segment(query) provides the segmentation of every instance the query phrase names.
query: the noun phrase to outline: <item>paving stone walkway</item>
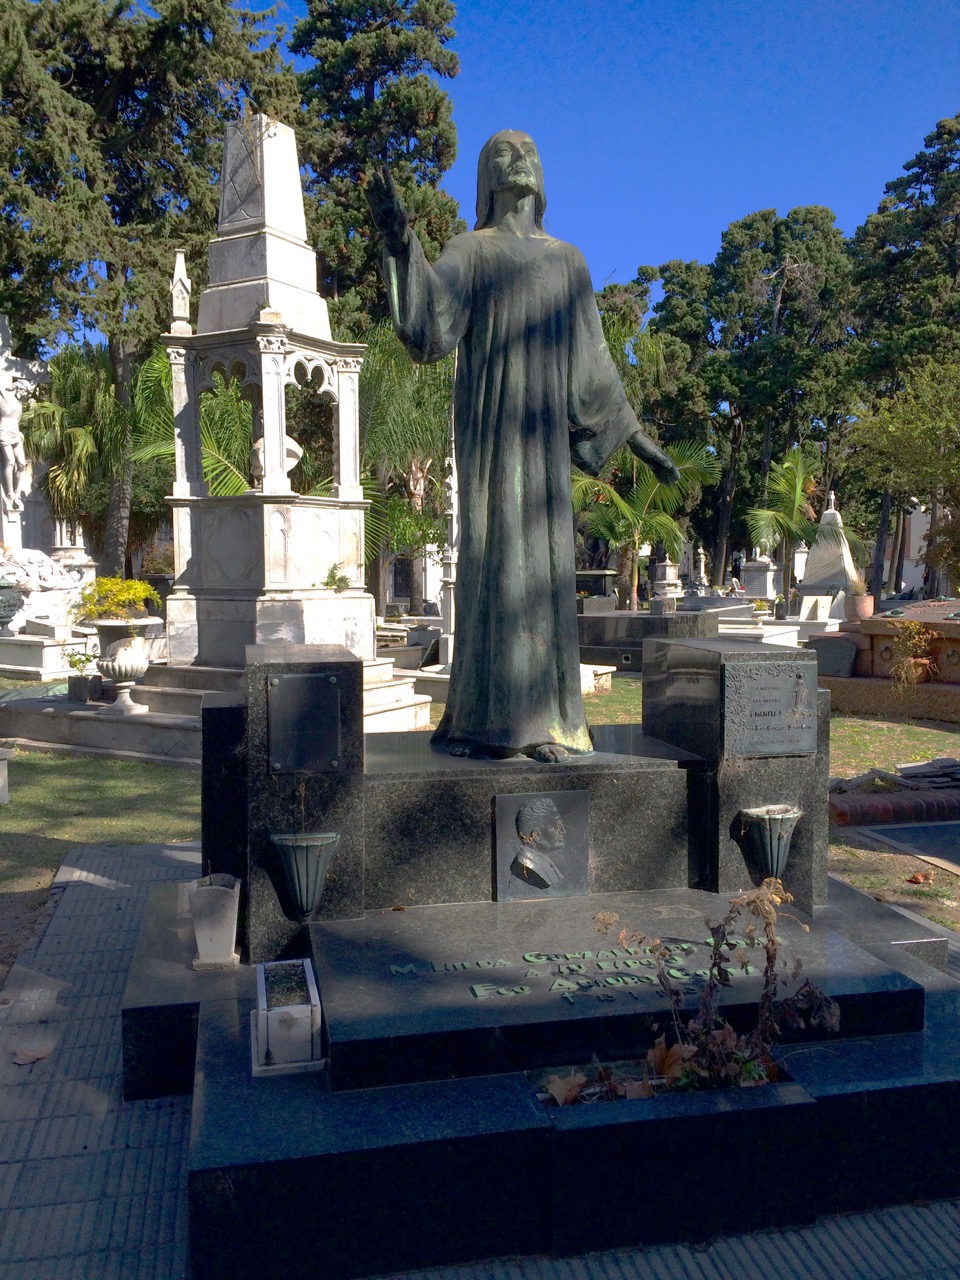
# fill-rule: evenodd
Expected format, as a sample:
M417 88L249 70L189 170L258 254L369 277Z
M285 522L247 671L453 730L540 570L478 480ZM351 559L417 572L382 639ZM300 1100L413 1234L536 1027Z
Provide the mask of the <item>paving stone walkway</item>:
M190 1122L190 1099L166 1099L124 1104L121 1097L120 1003L150 884L191 878L200 861L197 845L148 845L123 848L85 847L72 851L54 882L55 910L40 943L17 960L0 999L0 1279L5 1280L187 1280L186 1164ZM960 1280L960 1200L822 1220L807 1229L721 1239L701 1249L682 1246L611 1252L575 1259L507 1260L414 1273L422 1280L761 1280ZM728 1194L750 1193L732 1168ZM960 948L951 947L952 972L960 972Z

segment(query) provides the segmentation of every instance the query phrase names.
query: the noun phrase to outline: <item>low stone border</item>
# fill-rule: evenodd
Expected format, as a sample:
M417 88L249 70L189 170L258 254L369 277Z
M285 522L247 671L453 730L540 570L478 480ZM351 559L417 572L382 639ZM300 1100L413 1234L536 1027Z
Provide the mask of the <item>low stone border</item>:
M886 793L843 793L830 796L829 805L831 822L840 827L878 824L960 820L960 790L938 789L923 790L915 789Z
M839 677L819 675L818 686L831 692L831 710L857 714L865 714L896 718L924 719L952 723L960 723L960 685L932 682L911 686L899 687L890 679L854 677Z

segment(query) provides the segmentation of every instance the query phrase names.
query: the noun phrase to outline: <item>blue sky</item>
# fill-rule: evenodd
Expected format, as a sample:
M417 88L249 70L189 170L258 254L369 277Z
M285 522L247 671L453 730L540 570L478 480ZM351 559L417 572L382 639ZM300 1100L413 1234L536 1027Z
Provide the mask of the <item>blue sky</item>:
M453 99L460 154L444 183L472 225L477 154L486 137L502 127L525 129L538 142L545 171L548 231L584 250L596 286L632 278L638 265L678 258L711 260L719 248L720 234L730 222L760 208L821 204L833 209L842 230L849 234L877 207L886 182L898 175L939 119L960 113L960 6L953 0L592 0L546 3L533 0L458 0L454 47L461 59L460 75L444 84ZM289 0L288 22L304 10L299 0Z

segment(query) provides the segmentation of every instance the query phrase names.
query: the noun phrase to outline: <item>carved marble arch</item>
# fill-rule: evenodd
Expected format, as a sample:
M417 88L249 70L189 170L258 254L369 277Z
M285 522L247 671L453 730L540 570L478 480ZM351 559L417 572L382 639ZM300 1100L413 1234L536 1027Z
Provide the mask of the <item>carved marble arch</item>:
M197 393L214 390L214 374L220 374L226 382L237 380L245 390L245 398L252 399L252 389L259 387L260 381L259 359L253 351L240 351L235 350L214 350L204 354L198 362L196 387Z
M284 381L286 385L296 385L306 390L311 390L330 399L336 403L339 399L337 375L331 362L316 355L301 352L288 355L285 362Z

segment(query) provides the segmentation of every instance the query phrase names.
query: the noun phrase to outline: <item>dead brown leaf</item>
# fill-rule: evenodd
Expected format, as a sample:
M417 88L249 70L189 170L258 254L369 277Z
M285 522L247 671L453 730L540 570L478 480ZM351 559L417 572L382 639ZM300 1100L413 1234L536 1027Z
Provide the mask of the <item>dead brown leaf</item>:
M622 1094L625 1099L648 1099L655 1096L655 1092L649 1080L645 1078L640 1080L629 1079L622 1082Z
M587 1078L581 1073L574 1073L567 1076L550 1075L545 1084L545 1088L555 1099L559 1105L570 1105L577 1101Z

